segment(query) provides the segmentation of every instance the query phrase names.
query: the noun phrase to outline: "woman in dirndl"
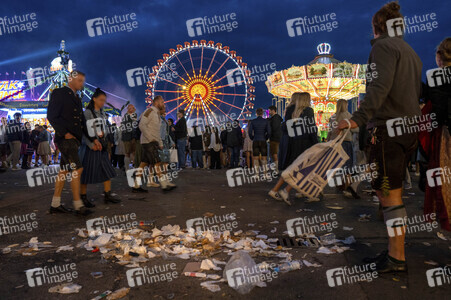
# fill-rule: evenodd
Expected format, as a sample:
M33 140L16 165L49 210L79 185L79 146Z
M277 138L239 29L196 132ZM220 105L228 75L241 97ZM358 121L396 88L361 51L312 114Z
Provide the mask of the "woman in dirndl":
M111 178L115 177L116 173L110 162L107 146L108 146L107 136L108 132L107 121L107 117L102 109L106 102L106 94L98 87L94 93L84 113L90 137L83 135L82 144L80 148L80 159L84 168L81 177L81 198L85 206L89 208L95 206L87 197L87 184L103 183L104 189L104 199L105 203L119 203L122 201L111 194ZM101 149L97 148L90 138L94 138L98 140L102 146Z

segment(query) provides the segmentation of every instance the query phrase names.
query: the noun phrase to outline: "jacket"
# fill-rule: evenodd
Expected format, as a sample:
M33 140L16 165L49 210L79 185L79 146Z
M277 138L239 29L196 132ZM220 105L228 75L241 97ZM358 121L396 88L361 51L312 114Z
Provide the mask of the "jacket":
M47 118L55 131L55 143L65 139L65 134L70 133L81 143L83 134L89 137L90 141L94 141L94 138L90 137L87 131L86 122L82 107L81 99L69 87L65 86L54 90L51 94L47 112Z
M421 115L419 107L419 103L421 84L421 77L422 63L420 59L413 49L400 37L388 37L388 35L383 35L371 41L372 49L369 56L367 73L376 75L367 80L366 91L365 96L356 112L354 112L351 119L360 126L370 121L369 127L380 126L385 126L387 120L400 117L412 117Z
M431 101L432 107L431 113L436 113L436 120L431 121L436 121L440 125L447 125L451 133L451 83L449 80L443 84L432 87L423 83L422 97L427 101ZM444 73L451 74L451 67L444 68ZM447 75L451 77L451 75Z
M122 119L121 124L121 128L125 128L124 129L122 133L122 141L131 141L134 137L136 140L136 130L138 127L137 114L135 113L131 113L133 114L126 113Z
M189 139L190 146L191 150L203 150L203 139L202 135L198 134L197 130L194 131L194 136L190 136Z
M233 147L240 146L240 148L243 144L243 136L238 122L233 122L233 126L232 127L227 129L226 142L228 147Z
M186 119L183 117L177 121L177 122L174 127L175 129L175 138L177 139L181 139L186 138L188 134L187 130Z
M139 124L139 128L141 131L141 136L140 140L141 144L144 144L152 142L158 142L159 146L163 148L163 143L160 132L160 125L161 121L160 117L159 110L154 107L150 107L144 111L140 118Z
M25 127L24 124L19 121L13 120L12 120L7 124L6 133L7 139L9 142L18 141L22 141L23 132L25 131Z
M281 116L277 114L276 114L269 119L270 125L271 130L270 141L279 142L281 142L280 141L282 134L282 124L283 120Z
M271 128L268 119L265 119L260 116L258 116L258 117L250 122L248 131L249 133L249 137L254 141L266 141L271 135Z

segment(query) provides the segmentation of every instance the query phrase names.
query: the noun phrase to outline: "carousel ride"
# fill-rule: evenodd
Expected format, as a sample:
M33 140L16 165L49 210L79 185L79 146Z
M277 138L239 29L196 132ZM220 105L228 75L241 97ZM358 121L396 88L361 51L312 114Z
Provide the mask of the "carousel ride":
M327 43L322 43L317 46L318 54L314 60L303 66L293 66L287 69L280 71L276 71L267 78L266 85L270 93L282 100L275 104L285 107L290 100L291 95L295 92L306 92L311 95L316 121L319 131L326 131L329 119L336 110L336 103L338 99L342 99L349 100L358 97L360 93L365 93L365 80L367 65L342 62L336 59L330 54L331 46Z
M221 44L203 40L199 42L194 40L183 45L177 45L175 49L170 49L168 54L163 54L163 59L157 60L157 65L153 67L147 83L146 96L146 102L150 103L155 96L159 95L164 98L166 106L166 117L176 119L176 112L181 109L185 110L185 116L188 121L194 118L200 118L210 125L216 125L235 120L243 120L251 115L253 107L254 94L255 89L252 85L252 80L246 63L242 61L242 57L236 55L236 52Z

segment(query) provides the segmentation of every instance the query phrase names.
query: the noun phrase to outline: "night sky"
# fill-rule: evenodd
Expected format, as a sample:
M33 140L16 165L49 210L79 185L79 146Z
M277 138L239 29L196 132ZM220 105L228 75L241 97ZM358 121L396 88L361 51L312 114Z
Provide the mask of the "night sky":
M5 72L18 74L32 67L42 67L49 64L56 55L61 40L65 40L67 49L78 68L86 73L88 82L130 100L142 112L145 106L144 86L130 87L127 82L126 71L138 67L151 67L171 48L186 41L206 39L220 42L236 51L250 67L275 63L277 71L295 65L303 65L311 61L317 53L316 46L322 42L330 42L335 58L354 63L366 63L370 49L370 41L372 37L371 16L387 1L314 1L310 0L296 1L279 0L275 1L254 0L250 1L178 1L174 0L156 1L47 1L10 1L2 6L1 17L35 13L38 26L31 31L0 35L0 79L5 80ZM451 22L449 16L450 6L449 1L437 0L422 1L418 0L400 1L403 15L408 16L436 13L437 29L407 35L406 39L423 61L423 75L429 68L435 68L435 48L443 38L450 34ZM188 36L186 21L198 17L212 16L236 13L237 28L230 32L222 32L193 37ZM326 14L335 13L338 29L292 37L287 34L286 20L294 18ZM88 35L86 20L107 16L121 15L136 13L137 28L129 32L122 32L92 37ZM256 107L271 105L271 97L263 81L255 83Z

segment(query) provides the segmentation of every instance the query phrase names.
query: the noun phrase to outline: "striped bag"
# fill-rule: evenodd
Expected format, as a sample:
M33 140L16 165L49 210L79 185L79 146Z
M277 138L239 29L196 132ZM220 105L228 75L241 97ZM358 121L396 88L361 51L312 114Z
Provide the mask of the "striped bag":
M300 193L309 198L316 198L322 192L328 181L327 175L328 171L342 167L349 158L347 154L344 150L341 145L347 133L350 129L347 129L346 132L343 132L333 140L326 143L319 143L314 145L302 153L282 174L284 181Z

